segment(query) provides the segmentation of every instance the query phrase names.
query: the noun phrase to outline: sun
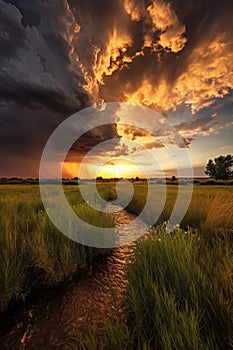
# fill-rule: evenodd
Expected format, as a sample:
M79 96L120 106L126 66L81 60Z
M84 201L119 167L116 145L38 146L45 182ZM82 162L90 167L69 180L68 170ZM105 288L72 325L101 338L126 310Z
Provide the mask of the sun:
M102 176L108 178L121 178L122 176L122 170L120 166L121 165L111 164L106 164L97 172L97 176Z
M119 165L115 165L114 167L115 169L114 170L115 174L115 178L121 178L121 170Z
M118 179L125 178L131 178L136 176L143 177L144 177L144 175L138 166L127 160L121 160L121 162L112 161L106 164L97 170L97 176L100 176L104 178L114 178Z

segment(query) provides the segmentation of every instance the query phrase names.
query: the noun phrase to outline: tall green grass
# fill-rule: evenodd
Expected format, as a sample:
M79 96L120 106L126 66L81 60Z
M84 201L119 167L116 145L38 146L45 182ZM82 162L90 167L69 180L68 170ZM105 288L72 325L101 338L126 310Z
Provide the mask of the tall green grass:
M172 234L168 234L159 228L152 237L138 245L135 251L134 262L128 267L128 279L129 279L127 300L129 307L129 314L130 326L134 331L135 349L141 349L146 345L150 349L231 349L233 345L233 302L232 297L233 283L232 279L233 263L232 256L233 252L231 242L227 240L213 239L210 245L205 240L191 233L187 234L180 230Z
M196 350L233 349L233 281L232 277L233 265L232 252L233 254L232 242L228 239L223 240L214 238L207 243L203 238L190 232L186 233L179 229L170 234L165 233L165 229L161 227L156 229L150 237L137 244L134 254L134 258L127 268L128 283L126 301L126 307L127 323L116 320L106 322L102 331L98 330L97 326L93 326L88 329L86 334L78 335L73 339L74 349L83 349L87 350L101 349L152 350L156 349L167 350L181 350L192 349Z
M229 187L195 186L191 203L181 225L185 230L179 229L170 234L165 233L164 221L168 220L176 199L177 191L176 186L168 186L167 200L159 221L160 225L147 239L137 243L133 260L127 268L128 283L126 300L127 322L123 324L117 317L105 323L104 328L100 331L97 326L91 326L85 335L79 335L71 342L75 349L148 349L178 349L211 350L213 349L233 349L233 280L232 276L233 266L233 248L231 235L233 226L233 189ZM87 248L72 241L57 231L44 211L37 186L15 186L0 186L0 309L6 308L10 301L25 297L33 286L54 284L71 277L73 273L86 264L87 260L93 259L101 251L91 248ZM65 190L69 203L75 212L78 205L81 218L110 228L113 223L111 217L94 211L86 205L76 187L68 186ZM140 212L145 204L147 189L144 184L135 184L135 195L127 210L136 214ZM116 197L115 187L111 184L107 187L100 185L99 192L104 198L110 200ZM159 199L159 187L155 187L156 196L154 206Z
M71 240L59 232L49 219L43 207L40 197L38 186L16 185L12 186L0 186L0 258L0 310L6 308L10 301L24 298L28 294L33 287L42 285L52 285L69 278L81 268L86 266L87 261L89 266L95 257L100 254L106 253L106 250L86 247ZM69 186L70 187L65 189L67 198L74 211L78 212L81 218L96 226L110 227L114 225L112 218L108 215L96 211L85 204L77 188Z
M70 346L72 350L110 350L133 350L133 339L130 333L130 328L126 325L122 323L117 320L107 320L102 326L101 331L96 324L92 324L87 327L85 334L79 332L72 336L70 340Z
M158 221L158 225L150 236L138 243L134 252L134 258L127 268L128 283L125 303L126 309L127 322L123 323L118 320L112 320L106 323L103 331L98 330L97 326L88 330L86 335L76 337L75 349L121 349L152 350L157 349L174 350L192 349L196 350L233 349L233 245L232 241L233 217L233 190L229 187L195 186L191 202L184 218L181 223L182 228L178 228L172 233L168 234L163 223L169 219L177 197L177 186L168 186L167 196L165 206ZM145 184L135 184L135 196L126 209L131 213L139 214L145 205L147 190ZM159 197L159 185L154 190L158 197L154 202L155 206Z
M194 185L191 202L187 209L187 211L181 223L181 227L186 230L190 227L199 229L206 233L210 233L229 230L233 229L233 188L230 186L204 186ZM127 207L126 210L136 215L140 214L144 207L147 197L147 185L143 183L134 185L135 191L135 195L131 202ZM159 218L155 224L161 224L165 221L168 221L175 204L177 197L178 190L177 186L172 185L168 185L165 205ZM152 185L152 196L154 199L151 204L152 207L158 205L164 189L164 185ZM188 189L187 185L183 185L183 190ZM148 216L151 216L150 210Z

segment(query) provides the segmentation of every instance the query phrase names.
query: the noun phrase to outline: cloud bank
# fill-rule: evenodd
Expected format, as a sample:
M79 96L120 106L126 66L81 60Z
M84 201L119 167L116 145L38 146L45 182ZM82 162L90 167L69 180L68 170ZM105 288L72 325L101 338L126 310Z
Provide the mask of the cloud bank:
M177 126L187 145L197 136L231 125L228 117L221 118L220 103L232 104L233 76L232 63L233 59L232 22L233 9L231 0L216 2L209 0L173 0L111 0L93 0L82 2L75 0L28 1L24 0L0 0L0 138L1 175L9 175L14 171L25 177L26 171L33 176L37 175L40 155L46 140L59 123L71 114L94 103L117 101L139 103L157 110L172 117L174 112L184 108L187 112L186 121L170 120ZM85 150L92 147L94 143L82 140ZM117 135L117 130L114 125L109 135ZM218 113L217 118L212 117L216 105ZM109 136L104 135L103 140Z

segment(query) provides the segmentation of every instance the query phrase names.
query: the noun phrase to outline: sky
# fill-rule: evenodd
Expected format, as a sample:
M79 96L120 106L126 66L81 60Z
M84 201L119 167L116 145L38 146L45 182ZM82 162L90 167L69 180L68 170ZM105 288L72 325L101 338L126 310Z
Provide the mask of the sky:
M90 106L112 102L125 102L142 105L155 111L177 130L184 144L168 140L171 151L186 148L190 156L195 176L204 176L203 171L208 159L233 152L233 36L233 5L232 0L215 1L211 0L100 0L34 0L0 0L0 176L38 177L41 156L48 138L61 122L74 113ZM134 141L146 147L155 154L165 174L169 176L176 173L173 162L165 154L166 148L160 143L165 134L163 128L158 127L156 138L144 131L127 126L127 118L118 118L114 124L91 130L82 136L72 147L63 166L64 176L76 176L83 156L94 147L111 138L117 138L118 142L112 150L111 157L115 159L106 165L98 174L111 177L142 175L130 162L143 163L138 157L138 150L128 145ZM96 167L99 158L90 158L90 167ZM160 176L151 166L150 176Z

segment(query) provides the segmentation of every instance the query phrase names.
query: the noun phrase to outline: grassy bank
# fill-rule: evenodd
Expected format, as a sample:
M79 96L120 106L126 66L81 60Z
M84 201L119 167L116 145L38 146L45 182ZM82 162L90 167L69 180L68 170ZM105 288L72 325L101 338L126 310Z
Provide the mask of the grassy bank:
M228 239L212 239L208 243L201 237L179 231L172 234L166 234L160 229L149 240L139 244L135 252L135 259L133 264L129 266L128 273L129 282L127 300L129 308L129 323L134 332L134 348L163 349L232 349L233 343L233 304L232 295L233 287L232 274L233 268L232 251L232 242Z
M98 255L107 252L103 250L86 247L69 239L58 231L50 221L43 207L41 200L38 186L20 185L9 186L5 185L0 187L0 258L0 310L3 310L13 300L21 299L28 295L33 287L44 285L52 285L69 278L77 271L81 268L85 267L87 259L89 263ZM79 214L82 218L97 226L113 226L113 222L111 218L105 214L97 213L85 204L77 188L69 186L65 191L70 204L75 212L77 206Z
M180 229L171 234L166 234L163 228L158 228L148 239L137 244L134 254L134 261L127 267L128 283L126 300L127 322L122 324L117 318L107 322L102 337L98 338L98 333L95 327L91 327L88 331L86 337L76 337L72 342L74 349L82 349L89 350L93 349L152 350L156 349L167 350L181 350L192 349L197 350L232 349L233 345L233 281L232 277L233 265L233 252L232 243L229 239L211 239L207 242L202 236L196 235L191 232L186 233Z
M185 349L204 350L220 349L224 350L233 348L233 240L232 234L233 224L233 192L231 187L203 186L194 186L191 203L181 225L184 229L178 228L172 234L166 234L163 222L168 219L173 208L177 194L177 186L168 186L168 190L165 207L159 220L160 224L153 232L149 238L138 243L134 252L134 261L127 266L128 284L125 303L127 320L125 324L118 319L107 321L100 337L98 328L91 326L85 337L79 335L72 340L73 349L94 350L92 349L152 350L156 349L167 350L181 350ZM145 203L147 189L144 183L134 184L135 190L135 197L127 208L128 211L137 214L142 210ZM158 198L160 197L158 185L155 189Z

